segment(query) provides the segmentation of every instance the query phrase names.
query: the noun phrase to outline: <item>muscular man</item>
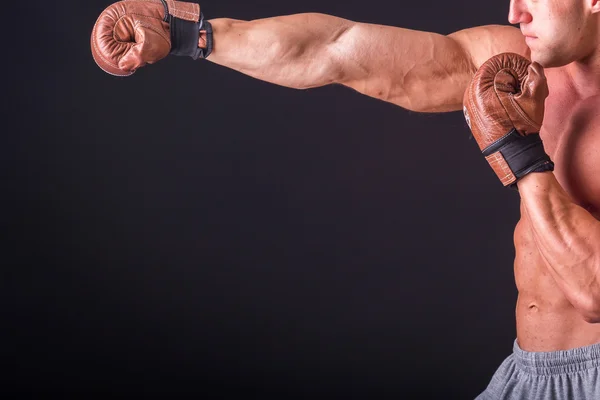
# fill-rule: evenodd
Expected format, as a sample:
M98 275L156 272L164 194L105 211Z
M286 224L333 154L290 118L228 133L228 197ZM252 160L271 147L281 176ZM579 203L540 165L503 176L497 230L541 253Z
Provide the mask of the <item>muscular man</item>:
M484 399L600 399L600 0L511 0L508 22L519 25L521 30L508 26L482 26L458 31L447 36L387 26L359 23L323 14L310 13L247 21L222 18L205 21L197 5L167 0L126 0L109 6L96 21L91 40L93 57L101 68L114 75L129 75L146 64L156 62L170 53L204 59L275 84L300 89L336 83L410 110L424 112L456 111L465 108L478 144L494 145L505 141L503 127L514 126L519 140L531 134L530 146L519 144L498 160L499 151L486 157L504 184L517 189L521 199L521 218L513 234L516 251L514 270L519 294L516 307L517 333L513 352L498 369L487 389L477 398ZM517 72L493 65L502 52L534 62ZM512 162L525 163L518 175L499 163L512 151ZM492 112L485 90L502 99L496 106L501 112ZM494 81L492 89L482 89L481 77ZM541 157L543 163L532 163Z

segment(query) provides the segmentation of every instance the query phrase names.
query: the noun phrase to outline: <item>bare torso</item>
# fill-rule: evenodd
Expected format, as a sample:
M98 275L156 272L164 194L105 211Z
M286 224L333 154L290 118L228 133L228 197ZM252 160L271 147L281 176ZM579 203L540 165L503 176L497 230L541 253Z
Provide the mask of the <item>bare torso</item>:
M554 175L576 204L585 208L600 221L600 179L598 175L600 160L600 94L585 98L578 95L571 85L567 74L562 69L546 70L550 93L546 105L544 124L540 133L546 150L555 163ZM536 247L530 226L522 210L522 217L515 229L514 238L516 253L514 268L516 283L519 294L516 309L517 337L520 347L528 351L549 351L564 350L600 342L600 323L595 324L587 323L570 303L555 282Z

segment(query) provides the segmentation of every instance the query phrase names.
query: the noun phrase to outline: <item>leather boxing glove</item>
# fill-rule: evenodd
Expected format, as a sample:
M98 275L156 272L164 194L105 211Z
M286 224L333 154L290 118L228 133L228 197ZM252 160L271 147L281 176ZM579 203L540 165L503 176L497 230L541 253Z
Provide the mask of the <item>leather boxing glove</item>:
M118 76L128 76L134 73L139 67L156 62L170 54L190 56L194 59L207 57L212 49L212 28L208 22L204 20L198 4L171 0L123 0L115 3L107 7L98 18L93 28L91 36L91 50L94 60L101 69L110 74Z
M516 182L525 175L532 172L553 171L554 165L544 150L539 134L544 114L544 102L549 93L543 69L539 64L531 62L518 54L502 53L491 58L480 67L473 78L464 95L463 104L463 112L473 135L486 159L504 186L516 186Z

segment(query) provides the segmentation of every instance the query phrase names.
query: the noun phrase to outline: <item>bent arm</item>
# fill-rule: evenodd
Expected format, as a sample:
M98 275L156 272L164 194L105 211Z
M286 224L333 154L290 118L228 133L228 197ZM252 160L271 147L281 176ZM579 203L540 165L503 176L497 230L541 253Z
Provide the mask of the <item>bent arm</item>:
M210 20L213 27L214 47L208 60L261 80L292 88L303 89L333 84L341 84L369 96L393 103L409 110L427 112L453 111L462 109L462 96L476 69L486 60L497 53L509 51L528 56L526 45L519 30L508 26L489 26L466 29L446 36L434 33L381 25L354 22L343 18L317 13L306 13L247 21L222 18Z
M585 320L591 323L600 323L600 222L584 209L573 203L551 172L529 174L519 181L518 185L526 215L531 224L536 244L552 275L573 306L580 311Z

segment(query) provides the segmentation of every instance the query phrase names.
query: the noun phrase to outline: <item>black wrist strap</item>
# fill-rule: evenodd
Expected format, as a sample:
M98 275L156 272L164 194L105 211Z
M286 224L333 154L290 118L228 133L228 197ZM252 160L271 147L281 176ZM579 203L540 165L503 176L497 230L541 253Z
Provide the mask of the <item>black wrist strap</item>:
M206 58L212 52L213 46L213 34L212 25L207 21L205 21L202 12L200 12L200 20L196 22L184 20L173 16L169 12L166 1L161 0L165 10L165 14L164 21L169 23L171 46L170 54L178 56L189 56L195 60L199 58ZM197 47L201 29L206 31L206 35L207 49Z
M170 54L178 56L191 56L194 60L199 57L201 49L198 47L199 31L200 23L185 20L169 15L169 19L171 46Z
M542 141L538 133L522 136L513 128L510 132L486 148L482 152L484 156L488 156L499 151L502 155L512 172L518 180L529 173L550 171L554 171L554 164L544 150ZM516 187L516 182L509 186Z

